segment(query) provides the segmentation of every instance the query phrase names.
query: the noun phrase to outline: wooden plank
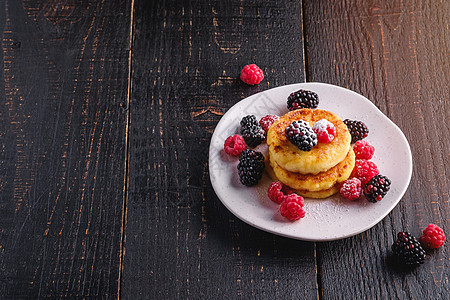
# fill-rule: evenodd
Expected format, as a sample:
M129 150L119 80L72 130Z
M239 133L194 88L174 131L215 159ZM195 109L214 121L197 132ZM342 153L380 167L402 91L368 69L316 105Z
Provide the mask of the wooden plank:
M2 54L0 58L0 135L1 139L0 164L0 298L16 299L31 298L84 298L117 297L119 272L125 162L127 112L121 107L127 100L130 1L8 1L0 1L0 30L2 38Z
M121 294L126 299L150 298L155 299L317 299L316 273L314 244L287 239L268 234L245 224L232 215L219 201L210 184L207 164L209 143L214 127L226 110L243 98L271 87L304 81L302 18L300 1L254 1L250 3L243 1L143 1L136 1L132 86L133 91L131 100L129 194L127 209L124 267ZM264 70L266 77L260 85L253 87L243 84L238 78L241 68L248 63L256 63Z
M413 174L409 188L399 205L380 223L366 232L354 237L339 241L319 244L318 255L323 299L328 299L339 293L343 298L362 299L447 299L449 294L448 285L449 268L448 247L435 251L428 256L425 264L414 270L406 271L395 264L389 252L396 232L406 230L418 236L429 223L440 224L448 233L449 207L448 202L450 186L449 173L449 150L450 145L448 120L450 116L449 103L449 89L450 69L448 47L450 3L446 1L306 1L305 6L306 25L308 41L307 46L310 69L310 80L327 82L350 88L366 96L403 130L410 144L413 156Z

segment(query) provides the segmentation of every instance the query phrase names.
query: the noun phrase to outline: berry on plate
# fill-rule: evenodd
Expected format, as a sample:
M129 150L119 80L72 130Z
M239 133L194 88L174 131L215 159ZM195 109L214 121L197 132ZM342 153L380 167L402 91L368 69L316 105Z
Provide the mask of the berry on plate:
M307 108L317 108L319 103L319 98L317 94L317 93L307 90L305 90L301 89L297 91L290 94L287 101L287 108L291 111L298 109Z
M366 198L369 202L375 203L381 200L387 193L390 189L391 182L386 176L380 175L375 175L364 187L363 192Z
M346 124L351 135L352 139L351 143L355 143L356 141L364 139L368 135L369 131L367 126L361 121L355 120L345 119L343 122Z
M274 202L278 204L281 204L285 197L288 195L293 193L289 188L282 183L278 181L273 181L270 185L268 189L268 197Z
M243 117L240 123L241 126L240 133L249 147L255 147L262 143L265 139L265 131L258 122L254 115L248 115Z
M332 123L325 119L321 119L314 124L312 128L315 133L316 133L318 142L321 143L327 143L331 142L334 138L336 134L336 129L334 125Z
M304 198L296 194L291 194L286 196L285 196L280 206L280 212L283 217L285 217L290 220L293 221L299 220L305 216L305 211L303 210L304 202Z
M246 149L247 149L247 146L244 139L239 135L232 135L234 136L230 136L225 140L224 145L224 149L226 153L232 156L240 156L241 152Z
M369 160L373 157L375 150L375 148L366 141L360 140L354 144L353 149L356 159L364 159Z
M239 162L237 166L240 181L243 185L248 186L252 186L257 184L262 177L265 167L264 157L262 153L249 149L245 149L241 154L239 158Z
M420 244L414 236L407 232L399 232L397 235L397 239L392 246L392 250L394 253L400 260L404 264L410 266L417 266L424 263L426 254L424 250Z
M293 144L303 151L310 151L317 143L317 136L307 122L303 120L298 120L300 121L295 121L285 129L285 135L288 140Z
M361 182L362 186L364 186L373 177L379 174L379 170L374 162L362 159L356 159L354 168L352 172L350 177L357 177Z
M264 74L262 70L255 64L251 64L247 65L241 70L240 79L244 82L250 85L252 85L259 84L264 78Z
M431 249L435 249L441 247L445 242L446 237L445 236L444 231L438 226L434 224L429 224L425 230L423 230L423 233L420 239L421 244L426 248Z
M354 177L344 181L340 189L340 195L344 198L350 201L356 200L357 199L361 196L362 190L361 186L361 182L358 178Z
M260 119L259 123L262 127L266 133L268 132L269 128L273 123L279 119L279 116L275 115L273 115L269 114Z

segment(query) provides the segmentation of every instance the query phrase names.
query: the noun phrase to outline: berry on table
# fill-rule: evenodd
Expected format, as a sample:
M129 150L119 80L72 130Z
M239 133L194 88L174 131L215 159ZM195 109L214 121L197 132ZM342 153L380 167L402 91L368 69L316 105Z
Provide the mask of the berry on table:
M299 220L305 216L305 211L303 210L304 202L304 198L296 194L291 194L286 196L285 196L280 206L280 212L283 217L285 217L290 220L293 221Z
M331 142L334 138L336 134L336 129L334 125L332 123L325 119L321 119L314 124L312 128L315 133L316 133L318 142L321 143L327 143Z
M441 247L445 242L446 237L445 236L444 231L438 226L434 224L429 224L425 230L423 230L423 233L421 237L420 236L420 241L423 247L430 249L435 249Z
M362 190L361 186L361 182L358 178L354 177L344 181L340 189L340 195L344 198L350 201L356 200L357 199L361 196Z
M372 158L374 154L375 150L375 148L366 141L361 140L357 140L353 147L353 150L355 154L356 159L364 159L368 160Z
M240 181L243 185L248 186L252 186L257 184L262 177L265 166L264 157L262 153L249 149L245 149L241 154L239 158L239 162L237 166Z
M426 254L424 250L420 244L415 237L408 232L399 232L397 235L397 239L392 246L392 250L394 253L400 260L404 264L410 266L417 266L424 263Z
M259 84L264 78L264 74L262 70L255 64L250 64L245 66L244 67L241 71L240 78L243 82L244 82L250 85L252 85Z
M369 202L375 203L381 200L387 193L390 189L391 182L386 176L380 175L376 175L364 186L363 191L364 194L366 198Z
M298 109L307 108L317 108L319 103L319 98L317 94L317 93L307 90L305 90L301 89L297 91L290 94L287 101L287 108L291 111Z
M226 153L232 156L240 156L241 152L246 149L247 149L247 146L244 139L239 135L232 135L234 136L230 136L225 140L224 145L224 149Z
M285 135L288 140L293 144L303 151L310 151L317 143L317 136L307 122L303 120L298 120L300 121L295 121L291 124L285 129Z
M260 119L259 123L262 127L266 133L268 132L269 128L273 123L279 119L279 116L275 115L271 115L269 114Z
M364 139L368 135L369 131L367 126L361 121L355 120L346 119L343 121L347 126L351 135L352 139L351 143L355 143L356 141Z
M371 179L375 176L379 174L379 170L374 162L363 159L356 159L354 168L352 172L350 177L354 177L358 178L361 182L362 186L364 186Z
M241 126L240 133L249 147L255 147L262 143L265 139L265 131L259 123L254 115L248 115L243 117L240 123Z
M269 199L278 204L280 204L284 200L285 196L293 193L289 188L282 183L278 181L273 181L270 185L268 189L268 195Z

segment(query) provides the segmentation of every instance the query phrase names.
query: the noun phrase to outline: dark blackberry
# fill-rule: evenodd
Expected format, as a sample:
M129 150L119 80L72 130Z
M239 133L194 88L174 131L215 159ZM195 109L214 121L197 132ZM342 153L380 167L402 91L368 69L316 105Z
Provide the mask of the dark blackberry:
M394 253L400 260L404 264L410 266L417 266L424 263L426 254L424 250L420 244L417 239L408 232L399 232L397 235L397 239L392 246L392 250Z
M243 117L240 123L241 126L240 133L249 147L255 147L262 143L265 139L265 131L259 123L254 115L248 115Z
M237 167L240 180L241 183L246 186L251 186L256 185L261 178L265 167L264 157L262 153L249 149L245 149L241 154L239 158L239 162Z
M301 89L297 91L290 94L287 101L287 107L290 111L298 109L307 108L317 108L319 103L319 98L317 94L317 93L307 90L305 90Z
M298 120L300 121L295 121L285 129L285 135L289 141L303 151L310 151L317 143L317 136L307 122L303 120Z
M364 185L363 192L366 198L369 202L375 203L379 201L386 195L390 188L391 182L386 176L382 175L376 175L370 179L368 183Z
M367 126L361 121L346 119L343 121L347 126L351 135L352 139L351 143L355 143L356 141L364 139L368 135L369 131Z

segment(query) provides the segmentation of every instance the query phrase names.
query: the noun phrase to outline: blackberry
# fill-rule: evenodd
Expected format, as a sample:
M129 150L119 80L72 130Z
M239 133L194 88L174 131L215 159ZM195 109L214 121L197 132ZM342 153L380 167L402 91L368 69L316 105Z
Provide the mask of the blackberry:
M300 121L295 121L285 129L285 135L289 141L303 151L310 151L317 143L317 136L310 126L307 122L303 120L298 120Z
M392 246L392 250L394 253L400 260L404 264L410 266L417 266L424 263L426 254L424 250L420 244L415 237L408 232L399 232L397 235L397 239Z
M257 146L262 143L265 139L265 131L259 123L254 115L248 115L243 117L240 123L241 126L240 133L243 138L248 146L253 148Z
M237 167L240 180L241 183L246 186L251 186L256 185L261 178L265 167L265 163L263 153L259 152L249 149L245 149L241 154L239 158L239 162Z
M343 122L346 124L351 135L352 139L351 143L355 143L356 141L364 139L369 133L368 127L361 121L346 119Z
M297 91L290 94L287 101L287 108L291 111L298 109L307 108L317 108L319 103L319 98L317 94L317 93L307 90L305 90L301 89Z
M375 203L379 201L386 195L390 188L391 182L386 176L382 175L376 175L370 179L368 183L364 186L363 192L366 198L369 202Z

